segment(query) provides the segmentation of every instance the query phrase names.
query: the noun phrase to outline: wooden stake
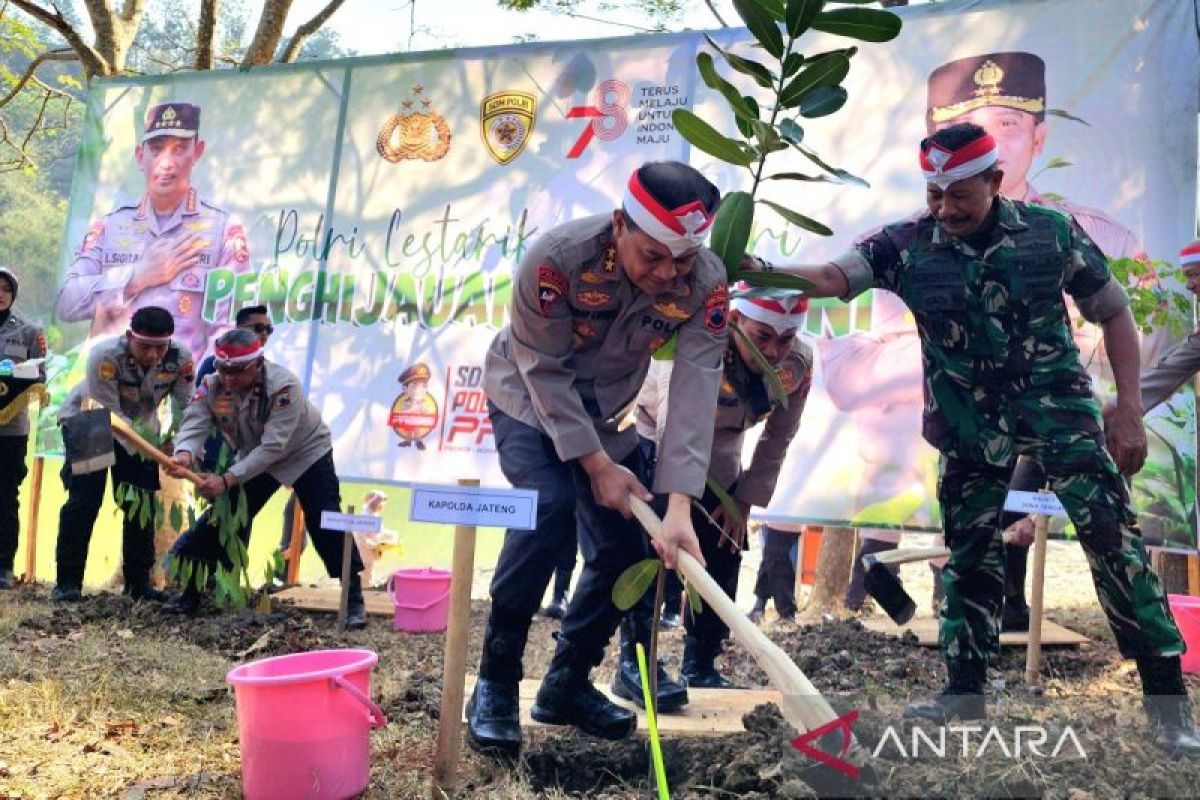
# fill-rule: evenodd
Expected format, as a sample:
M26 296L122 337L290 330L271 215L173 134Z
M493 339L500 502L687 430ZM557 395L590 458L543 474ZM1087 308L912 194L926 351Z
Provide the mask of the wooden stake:
M337 629L341 631L346 630L351 572L351 564L354 545L354 535L352 531L344 531L343 536L343 543L341 573L340 577L341 585L337 623ZM347 513L353 515L355 511L354 506L349 506Z
M476 527L458 524L455 529L449 616L445 642L443 684L431 794L437 800L448 796L456 783L456 770L461 744L461 723L464 705L466 666L470 620L471 591L476 540ZM474 479L462 479L457 482L462 487L479 487L479 481Z
M293 511L291 531L288 548L285 558L287 563L286 582L289 586L297 584L304 539L305 523L303 511L294 492L290 501Z
M36 566L38 521L44 465L44 458L35 456L33 464L29 511L26 536L26 564L24 582L33 584L36 580Z
M1033 547L1033 578L1027 644L1027 660L1025 674L1025 681L1028 687L1040 686L1040 676L1045 560L1046 556L1048 525L1049 519L1047 515L1037 514L1033 515L1035 524L1035 537Z
M1200 556L1194 554L1188 555L1188 594L1192 596L1200 596Z

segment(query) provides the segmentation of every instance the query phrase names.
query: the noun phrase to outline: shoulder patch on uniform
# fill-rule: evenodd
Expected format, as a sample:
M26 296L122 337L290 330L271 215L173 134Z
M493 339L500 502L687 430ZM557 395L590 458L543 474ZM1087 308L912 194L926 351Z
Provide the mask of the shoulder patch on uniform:
M233 250L234 258L237 263L246 263L249 259L249 253L248 244L244 228L241 224L235 223L226 227L224 236L224 240Z
M95 245L103 235L104 231L104 224L102 220L95 220L90 226L82 242L80 249L81 253L86 251Z
M46 335L40 331L35 338L35 345L38 351L38 357L45 357L48 352L48 347Z
M568 290L568 282L565 276L557 267L547 264L538 267L538 300L540 309L543 316L548 316L558 302Z
M112 359L103 359L98 366L97 371L100 378L107 381L114 380L118 373L118 366Z
M291 404L290 391L290 386L286 386L276 394L273 404L275 408L283 408L288 406Z
M196 389L189 402L192 403L201 402L208 396L209 392L208 385L204 382L202 382Z
M193 361L189 359L184 362L180 370L180 378L188 382L192 382L194 379L195 366Z
M710 332L719 333L725 331L728 315L728 305L729 297L728 288L725 283L720 283L711 290L705 299L704 310L704 325Z

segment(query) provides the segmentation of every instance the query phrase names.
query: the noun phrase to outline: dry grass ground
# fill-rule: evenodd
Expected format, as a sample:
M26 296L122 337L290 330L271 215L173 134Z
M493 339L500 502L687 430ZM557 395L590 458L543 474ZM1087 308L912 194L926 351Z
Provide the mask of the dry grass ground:
M240 796L239 752L233 702L223 676L232 665L264 656L326 647L368 647L381 655L371 691L391 721L372 736L372 780L365 796L375 798L426 798L440 699L443 637L398 635L378 619L366 632L336 633L330 617L293 612L221 614L212 609L190 622L162 617L157 608L104 593L67 608L50 605L45 585L0 594L0 796L30 798L211 798ZM888 705L932 691L942 680L936 652L866 632L851 622L812 628L770 627L771 634L827 695L857 702L869 694L861 737L878 736ZM526 739L525 760L516 770L463 750L461 797L510 799L578 796L633 799L649 796L644 743L609 743L541 731ZM1137 769L1114 760L1106 772L1096 764L1067 766L1050 773L1037 764L891 765L872 793L889 796L1014 794L1064 797L1072 787L1107 797L1135 779L1151 794L1191 794L1200 777L1197 765L1163 767L1161 756L1134 743ZM748 733L708 742L666 742L674 797L811 797L777 717L768 713L747 718ZM1048 592L1054 617L1099 640L1083 651L1047 653L1047 695L1064 699L1136 698L1137 678L1116 656L1076 545L1051 546ZM526 656L527 675L542 675L552 650L554 623L536 621ZM1020 683L1021 655L1009 653L998 667L996 695L1003 700ZM762 684L766 677L737 649L727 660L732 673L745 684ZM919 602L929 598L928 571L921 564L904 567L905 581ZM1139 716L1124 708L1107 716L1105 724L1144 739ZM486 606L477 600L468 663L476 665ZM673 670L678 667L679 632L666 632L664 648ZM740 604L745 608L757 554L748 559ZM1105 735L1099 729L1083 739L1087 748L1100 747ZM604 681L612 672L612 653L595 677ZM484 595L488 570L480 569L475 594ZM1159 774L1173 776L1167 784L1147 784Z

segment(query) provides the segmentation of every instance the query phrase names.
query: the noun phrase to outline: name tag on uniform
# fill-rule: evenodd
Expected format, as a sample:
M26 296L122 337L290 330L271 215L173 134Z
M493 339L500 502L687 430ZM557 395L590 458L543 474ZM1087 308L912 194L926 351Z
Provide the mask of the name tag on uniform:
M447 486L416 484L412 486L410 520L444 524L484 526L530 530L536 528L537 506L537 492L533 490L502 488Z
M1006 511L1030 514L1041 514L1049 516L1068 517L1067 512L1053 492L1034 492L1013 490L1008 493L1004 505Z

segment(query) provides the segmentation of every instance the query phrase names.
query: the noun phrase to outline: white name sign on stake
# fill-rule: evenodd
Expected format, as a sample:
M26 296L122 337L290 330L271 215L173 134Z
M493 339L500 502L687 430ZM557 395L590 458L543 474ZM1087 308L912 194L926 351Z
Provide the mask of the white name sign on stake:
M382 529L382 517L366 514L352 514L329 511L323 511L321 515L320 524L323 529L357 533L379 533Z
M1031 514L1041 514L1049 516L1068 517L1066 510L1061 504L1056 495L1050 492L1035 492L1011 490L1006 497L1004 508L1007 511Z
M446 524L531 529L536 528L537 504L537 492L533 490L491 487L466 487L445 485L413 484L410 521Z

